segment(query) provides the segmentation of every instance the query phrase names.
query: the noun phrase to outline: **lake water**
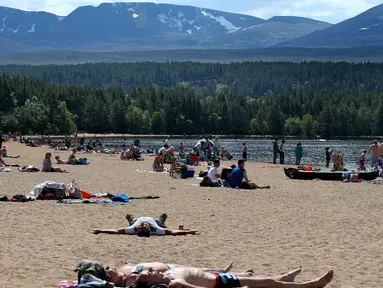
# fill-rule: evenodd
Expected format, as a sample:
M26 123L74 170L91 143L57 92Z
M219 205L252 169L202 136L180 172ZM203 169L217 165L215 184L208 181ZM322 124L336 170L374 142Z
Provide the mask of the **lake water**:
M342 154L346 167L350 169L357 168L358 157L363 150L368 150L372 140L332 140L324 142L316 140L286 140L285 164L295 164L295 156L294 151L297 143L300 142L303 148L303 157L301 163L303 165L316 165L325 166L325 148L328 147L335 152ZM258 162L272 162L273 150L272 140L268 139L220 139L221 146L228 148L234 154L234 159L238 159L242 158L242 143L246 142L248 149L248 160ZM160 139L146 139L140 139L140 143L142 150L151 149L157 149L161 147L164 142ZM182 141L186 152L196 144L197 140L185 139L171 139L169 143L177 149ZM115 145L122 145L122 139L112 139L104 138L102 140L107 147L111 147ZM127 143L133 142L133 139L127 139ZM369 164L369 155L366 160L366 164Z

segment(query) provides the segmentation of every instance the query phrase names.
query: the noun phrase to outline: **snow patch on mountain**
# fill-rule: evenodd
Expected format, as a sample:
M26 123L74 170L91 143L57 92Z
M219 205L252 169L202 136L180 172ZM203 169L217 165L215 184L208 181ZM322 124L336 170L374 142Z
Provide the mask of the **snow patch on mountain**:
M195 28L199 31L202 27L203 26L198 26L194 25Z
M181 20L173 18L169 18L167 15L160 13L162 14L158 14L157 20L158 20L164 24L167 24L169 27L174 28L179 27L179 30L182 31L183 24L182 24Z
M139 15L135 13L133 13L132 17L135 18L139 17Z
M246 30L259 26L260 24L256 25L253 25L242 29L242 31Z
M182 11L179 11L178 14L178 18L182 18L184 15Z
M1 33L2 32L6 29L6 25L5 22L8 16L6 16L2 19L3 25L1 29Z
M35 32L35 23L31 24L29 24L30 28L31 29L25 32L26 33L31 33Z
M57 18L59 22L63 20L65 17L63 16L57 16Z
M241 29L241 27L237 27L232 24L232 23L222 16L215 16L205 11L201 11L201 15L202 13L205 17L209 17L217 22L218 22L222 25L221 26L225 27L229 34L237 31Z
M17 33L21 26L21 24L19 24L17 28L18 29L14 29L8 28L11 32L16 33Z
M192 34L192 30L190 29L188 29L187 32L191 35Z

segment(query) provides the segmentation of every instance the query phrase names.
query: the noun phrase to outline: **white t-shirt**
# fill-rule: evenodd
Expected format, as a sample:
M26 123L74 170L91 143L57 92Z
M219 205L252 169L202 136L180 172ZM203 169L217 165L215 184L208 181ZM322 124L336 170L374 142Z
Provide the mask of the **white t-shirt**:
M160 148L158 152L159 152L160 155L165 153L166 152L166 148L165 147L161 147L163 148Z
M212 183L217 183L218 181L216 177L217 174L219 174L218 168L214 166L212 166L209 170L207 176L210 178Z
M280 146L280 150L281 152L285 152L285 145L283 142Z
M150 234L153 235L161 236L165 235L165 229L161 227L158 226L158 225L153 218L149 217L139 217L134 224L126 228L125 229L125 234L132 235L137 235L138 231L137 230L138 225L142 222L147 222L150 224L151 228Z

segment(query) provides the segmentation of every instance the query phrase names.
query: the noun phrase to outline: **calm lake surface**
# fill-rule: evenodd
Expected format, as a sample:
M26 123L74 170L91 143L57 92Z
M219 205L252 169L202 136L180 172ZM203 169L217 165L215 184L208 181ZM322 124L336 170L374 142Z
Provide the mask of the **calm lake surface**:
M301 163L303 165L316 165L325 166L325 148L328 147L332 150L343 155L344 162L349 169L356 168L359 155L364 150L368 150L373 141L369 140L331 140L324 142L317 140L286 140L285 164L295 164L295 156L294 151L297 143L300 142L303 148L303 157ZM268 139L220 139L221 146L228 148L234 154L234 159L238 159L242 158L242 143L246 143L248 147L248 160L258 162L272 162L273 150L272 140ZM156 139L149 139L140 139L142 150L151 149L159 149L162 145L164 140ZM182 141L186 151L192 148L197 143L198 139L171 139L169 143L177 149ZM122 145L123 138L119 139L112 139L104 138L102 140L107 147L112 147L115 145ZM127 138L127 144L132 143L134 139ZM368 155L366 163L367 165L370 159Z

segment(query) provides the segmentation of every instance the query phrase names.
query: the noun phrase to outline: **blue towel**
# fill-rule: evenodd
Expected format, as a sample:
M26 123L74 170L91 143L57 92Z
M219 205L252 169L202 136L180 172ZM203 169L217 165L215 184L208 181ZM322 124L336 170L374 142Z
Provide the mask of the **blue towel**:
M130 202L129 198L128 197L126 194L119 194L115 195L112 199L112 201L125 202Z

